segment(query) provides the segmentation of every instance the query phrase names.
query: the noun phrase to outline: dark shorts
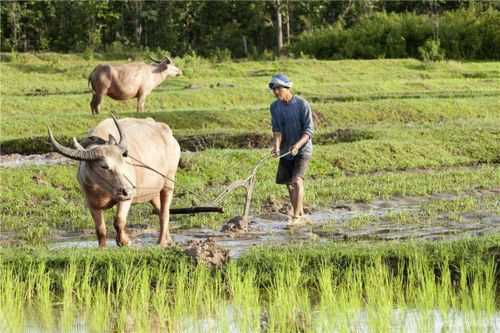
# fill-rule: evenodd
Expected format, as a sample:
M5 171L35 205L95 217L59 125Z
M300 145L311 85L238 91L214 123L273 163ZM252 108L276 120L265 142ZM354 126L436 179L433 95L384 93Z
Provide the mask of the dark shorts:
M291 184L294 177L299 177L304 178L309 163L310 157L297 156L293 159L289 159L281 158L279 162L276 178L276 184Z

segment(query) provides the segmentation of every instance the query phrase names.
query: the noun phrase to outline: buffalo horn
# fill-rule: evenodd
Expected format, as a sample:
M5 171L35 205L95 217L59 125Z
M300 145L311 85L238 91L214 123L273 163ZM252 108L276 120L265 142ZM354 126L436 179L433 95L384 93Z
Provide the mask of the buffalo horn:
M154 58L150 55L147 56L149 57L152 62L153 60L153 62L158 64L162 62L161 61Z
M48 132L51 143L56 150L61 154L69 158L79 160L90 161L97 160L103 156L98 151L92 150L86 151L88 150L79 150L66 147L62 145L56 141L50 128L48 128Z
M119 123L118 120L114 114L111 115L116 126L119 134L120 135L120 139L118 143L119 148L120 146L121 151L125 153L127 151L127 147L126 136Z

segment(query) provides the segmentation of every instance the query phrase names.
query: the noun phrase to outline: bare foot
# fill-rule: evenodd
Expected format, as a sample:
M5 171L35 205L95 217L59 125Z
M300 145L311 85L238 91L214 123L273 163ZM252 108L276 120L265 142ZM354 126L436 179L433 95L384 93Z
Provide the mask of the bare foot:
M311 222L307 217L303 216L291 216L288 221L287 226L288 227L298 227L303 226L307 224L310 224Z
M158 243L161 248L165 248L173 245L174 243L171 237L170 236L163 240L159 240L159 242Z

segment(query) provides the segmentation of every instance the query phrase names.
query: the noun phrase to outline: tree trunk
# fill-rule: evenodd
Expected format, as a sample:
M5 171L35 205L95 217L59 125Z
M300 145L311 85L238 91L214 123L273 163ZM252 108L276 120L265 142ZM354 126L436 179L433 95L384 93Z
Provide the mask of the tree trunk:
M17 12L17 8L18 4L16 2L12 2L11 5L11 14L10 12L12 22L13 34L13 38L12 36L13 42L13 48L15 51L19 51L18 48L18 31Z
M286 37L286 45L290 45L290 15L289 4L288 0L286 0L286 19L285 23Z
M245 57L248 57L248 48L246 36L242 36L243 45Z
M276 30L277 36L276 34L277 42L277 56L280 56L283 46L283 40L282 25L281 4L281 0L275 0L276 21Z

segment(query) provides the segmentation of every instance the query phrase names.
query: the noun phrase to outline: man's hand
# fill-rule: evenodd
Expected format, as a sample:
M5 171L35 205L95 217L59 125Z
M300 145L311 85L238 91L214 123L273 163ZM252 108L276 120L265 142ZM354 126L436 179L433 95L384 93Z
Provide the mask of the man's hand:
M300 148L299 147L296 143L294 146L293 144L290 148L290 152L292 156L296 156L298 153Z

